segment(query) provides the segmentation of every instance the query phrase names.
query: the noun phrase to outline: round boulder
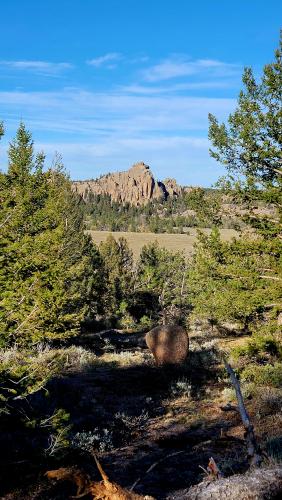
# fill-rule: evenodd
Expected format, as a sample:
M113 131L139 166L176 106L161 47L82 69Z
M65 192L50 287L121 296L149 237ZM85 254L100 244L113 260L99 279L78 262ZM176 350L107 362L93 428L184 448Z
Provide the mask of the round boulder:
M183 327L175 325L162 325L154 328L148 332L145 337L146 343L154 356L157 365L172 364L180 364L184 362L188 354L189 344L189 339L186 331Z

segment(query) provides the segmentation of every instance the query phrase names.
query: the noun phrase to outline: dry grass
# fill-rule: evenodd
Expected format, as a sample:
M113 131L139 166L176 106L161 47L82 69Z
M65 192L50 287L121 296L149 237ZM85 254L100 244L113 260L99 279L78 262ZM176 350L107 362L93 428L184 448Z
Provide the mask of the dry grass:
M91 236L95 244L99 244L105 241L107 237L111 234L117 239L120 237L124 237L127 239L129 246L132 250L135 259L137 259L143 246L153 242L157 241L161 247L164 247L171 251L183 251L188 258L192 254L197 235L197 229L191 228L188 234L173 234L163 233L159 234L153 233L118 232L102 231L93 231L91 230L87 231ZM238 234L234 229L221 229L220 231L222 239L225 241L229 241ZM212 231L209 229L202 229L200 230L208 234Z
M139 365L150 365L154 366L154 360L152 355L146 351L145 352L135 351L137 352L123 351L120 352L106 353L102 355L99 359L100 364L106 363L113 364L119 367L127 367Z

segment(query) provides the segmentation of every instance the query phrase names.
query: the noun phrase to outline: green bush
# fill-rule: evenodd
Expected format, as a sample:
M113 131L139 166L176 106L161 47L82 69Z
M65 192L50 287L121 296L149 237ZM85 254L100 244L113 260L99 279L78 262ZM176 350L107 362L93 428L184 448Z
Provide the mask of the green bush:
M282 384L282 362L277 362L272 365L268 364L260 366L253 364L248 365L247 367L243 369L241 377L243 381L244 380L248 382L253 382L258 385L266 385L279 388Z
M281 343L273 335L269 334L267 335L254 335L249 341L246 345L237 347L232 350L232 356L236 359L243 356L246 356L250 358L254 358L258 361L262 360L270 356L275 356L278 360L282 359L282 347Z
M142 328L147 329L151 329L153 327L154 323L152 319L146 315L143 315L140 319L139 323Z
M20 399L45 388L48 381L53 377L62 374L66 369L73 368L80 368L85 367L97 360L96 356L82 348L73 346L65 349L50 349L46 347L41 350L33 351L20 351L16 349L4 350L0 350L0 382L1 386L0 395L0 402L2 402L0 409L0 413L8 413L8 404L10 399L16 398Z

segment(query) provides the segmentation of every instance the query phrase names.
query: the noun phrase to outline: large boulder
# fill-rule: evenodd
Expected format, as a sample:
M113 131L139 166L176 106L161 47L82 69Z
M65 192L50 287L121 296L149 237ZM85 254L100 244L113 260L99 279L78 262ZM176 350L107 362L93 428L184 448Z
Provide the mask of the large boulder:
M160 366L166 364L180 364L184 362L188 354L189 344L189 339L185 329L176 325L162 325L154 328L148 332L145 337L146 343L154 356L157 365Z

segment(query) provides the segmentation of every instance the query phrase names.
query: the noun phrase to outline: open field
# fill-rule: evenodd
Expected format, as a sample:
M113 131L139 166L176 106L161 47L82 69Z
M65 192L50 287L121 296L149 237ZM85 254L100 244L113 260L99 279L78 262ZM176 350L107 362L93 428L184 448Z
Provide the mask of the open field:
M193 253L193 246L196 240L197 229L191 228L188 234L173 234L163 233L159 234L153 233L118 232L102 231L95 231L91 230L87 231L91 236L94 242L98 244L106 240L107 237L111 234L117 239L122 236L127 239L129 246L132 249L135 260L139 255L142 247L147 244L158 240L159 245L166 248L171 251L183 251L188 258ZM238 234L234 229L220 229L222 240L227 241ZM206 233L210 233L211 229L200 229Z

